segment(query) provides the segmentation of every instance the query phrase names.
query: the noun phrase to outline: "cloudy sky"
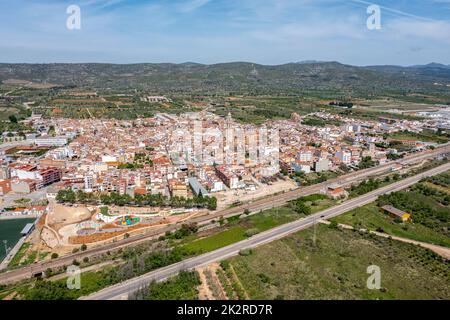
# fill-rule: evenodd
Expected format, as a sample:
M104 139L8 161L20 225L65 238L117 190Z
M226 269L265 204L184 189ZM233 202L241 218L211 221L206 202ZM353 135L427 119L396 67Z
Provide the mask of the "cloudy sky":
M403 65L425 64L431 62L450 64L450 0L380 0L374 3L381 7L381 30L368 30L366 22L369 16L367 9L370 2L359 0L71 0L0 0L0 62L102 62L125 63L150 62L186 62L213 63L235 61L248 61L266 64L279 64L307 60L336 61L356 65L392 64ZM81 8L81 30L69 30L65 24L68 18L67 9L72 4Z

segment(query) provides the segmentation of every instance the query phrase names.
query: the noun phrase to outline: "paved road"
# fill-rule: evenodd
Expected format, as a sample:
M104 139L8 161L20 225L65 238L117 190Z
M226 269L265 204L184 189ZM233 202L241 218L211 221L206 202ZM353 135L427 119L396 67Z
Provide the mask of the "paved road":
M254 212L280 206L299 197L319 192L328 185L335 183L339 183L343 185L348 185L367 178L367 177L385 172L389 172L396 164L407 164L431 158L444 153L450 153L450 144L446 144L434 150L430 150L408 156L396 162L392 162L379 166L351 173L326 182L307 187L300 188L284 193L267 197L233 208L222 210L210 215L192 219L191 222L198 223L199 226L207 224L221 217L227 217L242 213L247 209ZM160 236L167 232L171 232L179 228L181 224L176 224L148 232L146 234L118 241L114 243L106 244L99 247L90 248L86 251L65 256L51 261L35 264L15 270L4 273L0 273L0 284L6 284L16 282L31 277L35 274L43 272L49 268L55 268L63 266L71 265L74 259L79 261L87 257L88 258L104 254L110 251L141 243Z
M314 225L319 219L329 219L337 216L356 208L370 203L374 201L381 195L404 189L418 182L424 177L431 176L450 170L450 163L379 189L359 197L347 201L339 205L299 220L275 228L256 235L251 238L211 252L150 272L144 275L107 288L84 298L87 300L109 300L126 299L130 293L132 293L153 281L161 281L182 271L204 266L236 255L244 248L253 248L273 241Z

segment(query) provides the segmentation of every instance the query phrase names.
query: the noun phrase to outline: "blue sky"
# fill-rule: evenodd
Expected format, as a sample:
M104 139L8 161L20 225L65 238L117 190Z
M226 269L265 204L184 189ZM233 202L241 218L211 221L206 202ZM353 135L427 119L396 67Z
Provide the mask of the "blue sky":
M307 60L337 61L357 65L393 64L402 65L424 64L431 62L450 64L450 0L382 0L373 3L381 6L381 30L368 30L366 26L368 2L360 0L72 0L0 0L0 62L101 62L124 63L153 62L187 62L212 63L236 61L248 61L265 64L279 64ZM73 4L81 7L81 30L70 30L66 29L67 7Z

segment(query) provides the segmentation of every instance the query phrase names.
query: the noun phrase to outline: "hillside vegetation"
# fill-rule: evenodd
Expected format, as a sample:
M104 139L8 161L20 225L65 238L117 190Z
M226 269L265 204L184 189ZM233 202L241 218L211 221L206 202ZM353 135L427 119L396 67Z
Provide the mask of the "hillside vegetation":
M413 91L417 93L439 93L448 97L449 91L446 86L436 86L435 83L450 83L450 68L436 66L403 68L369 67L359 67L341 64L336 62L310 63L292 63L274 66L270 66L241 62L221 64L205 65L192 63L176 64L130 64L126 65L110 64L0 64L0 80L17 79L43 83L50 83L66 86L101 88L123 88L143 89L163 93L178 93L182 92L195 93L248 93L252 94L271 93L302 93L312 96L317 95L322 97L335 96L337 91L341 94L368 96L387 93L405 95Z

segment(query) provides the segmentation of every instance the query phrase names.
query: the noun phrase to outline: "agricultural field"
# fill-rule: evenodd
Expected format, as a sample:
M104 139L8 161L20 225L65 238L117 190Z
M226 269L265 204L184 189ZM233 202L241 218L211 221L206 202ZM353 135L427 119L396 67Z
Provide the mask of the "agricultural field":
M387 137L391 139L406 140L412 140L426 142L431 142L438 143L442 144L447 142L450 140L448 135L444 134L440 134L433 132L429 130L424 130L424 131L420 133L416 133L407 131L398 132L389 134Z
M312 228L255 249L249 255L242 255L226 260L235 272L243 289L251 299L374 299L450 299L448 264L439 256L423 248L366 233L348 230L342 230L322 225L318 225L315 236ZM371 290L366 287L368 277L367 268L372 265L379 266L381 271L381 290Z
M150 94L147 90L131 90L127 88L113 90L100 88L87 87L75 89L68 87L56 87L52 86L48 88L22 87L15 87L14 95L20 96L21 101L32 101L32 110L47 117L63 117L83 119L96 118L104 118L126 120L132 120L137 118L154 116L157 112L171 113L175 114L200 111L206 108L210 111L222 116L226 115L230 112L235 120L244 123L262 124L269 119L286 119L291 117L293 112L303 116L315 112L322 111L369 120L375 120L381 117L387 117L401 119L421 119L412 115L391 113L382 108L376 108L366 107L379 103L376 97L359 97L348 98L337 90L320 89L309 89L293 94L281 93L273 94L270 89L252 93L224 92L212 94L207 90L196 94L181 91L171 92L159 92L166 95L172 101L164 103L153 103L141 101L141 97ZM351 109L345 109L329 106L329 100L351 100L363 106ZM306 120L305 124L322 126L328 124L340 125L337 123L311 118ZM399 97L393 105L400 105L403 111L417 107L415 103L403 102ZM14 113L21 112L22 105L16 103L6 111ZM93 91L93 95L82 94ZM3 85L5 91L9 89Z
M338 126L342 125L343 123L339 121L333 120L328 120L322 119L317 117L309 116L302 121L302 124L310 126L319 127L324 127L329 125Z
M358 229L365 229L373 231L383 232L391 235L410 239L418 241L450 247L450 238L432 229L421 224L412 222L400 223L396 222L395 219L380 211L380 208L374 203L362 207L351 211L343 215L332 219L336 222L352 226Z
M379 120L380 117L387 118L395 119L416 120L423 120L423 118L421 117L411 115L390 113L389 112L381 111L366 109L359 109L355 108L351 109L346 109L338 108L330 106L324 106L323 107L325 111L331 113L338 114L345 117L351 117L356 119L367 120Z
M247 123L260 124L264 123L267 119L285 119L290 118L292 113L297 113L301 115L305 115L309 113L319 111L316 103L302 97L264 96L244 96L240 97L215 98L213 100L215 104L211 111L222 116L226 116L230 112L233 118L240 122Z
M21 123L18 121L25 119L31 115L31 110L26 109L20 106L0 106L0 135L6 132L17 132L18 134L22 134L30 132L33 132L32 128Z
M373 203L351 211L341 216L334 218L336 222L350 225L358 229L363 228L375 231L384 232L396 236L408 238L419 241L450 247L450 203L449 180L450 172L425 179L419 183L405 190L382 196L378 199L377 203ZM393 218L381 212L379 208L384 205L391 205L412 215L412 221L400 223Z

